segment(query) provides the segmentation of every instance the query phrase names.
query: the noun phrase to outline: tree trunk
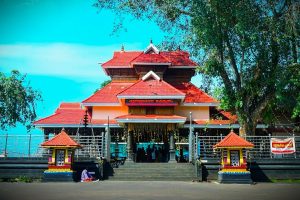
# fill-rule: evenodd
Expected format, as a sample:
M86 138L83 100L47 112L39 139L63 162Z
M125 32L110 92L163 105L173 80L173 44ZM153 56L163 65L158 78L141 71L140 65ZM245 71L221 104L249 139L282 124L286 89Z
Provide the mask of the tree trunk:
M239 136L243 137L244 138L248 135L255 135L256 127L257 123L253 122L245 122L240 124L239 132Z

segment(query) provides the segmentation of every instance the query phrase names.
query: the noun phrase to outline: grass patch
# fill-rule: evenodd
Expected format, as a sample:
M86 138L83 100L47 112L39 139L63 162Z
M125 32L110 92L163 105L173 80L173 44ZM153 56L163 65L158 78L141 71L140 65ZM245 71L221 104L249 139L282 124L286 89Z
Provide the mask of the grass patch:
M37 182L41 182L41 179L37 178L35 178L24 176L18 176L20 177L12 178L4 178L0 179L0 182L12 182L10 183L19 182L28 183Z
M276 183L300 183L300 179L271 179L271 182Z

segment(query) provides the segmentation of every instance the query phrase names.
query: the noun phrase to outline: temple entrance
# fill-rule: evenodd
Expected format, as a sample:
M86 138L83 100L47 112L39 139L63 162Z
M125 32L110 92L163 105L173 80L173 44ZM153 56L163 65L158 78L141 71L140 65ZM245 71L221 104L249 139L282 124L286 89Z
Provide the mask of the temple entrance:
M132 124L127 127L131 130L132 138L132 143L133 161L138 162L149 162L147 163L156 162L168 162L170 159L170 138L173 130L170 128L175 128L174 124L152 124Z

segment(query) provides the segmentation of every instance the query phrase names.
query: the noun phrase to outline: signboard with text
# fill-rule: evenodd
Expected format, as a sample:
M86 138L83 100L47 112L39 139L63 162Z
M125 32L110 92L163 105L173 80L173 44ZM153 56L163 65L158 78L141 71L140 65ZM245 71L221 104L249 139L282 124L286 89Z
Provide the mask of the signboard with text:
M271 138L270 144L271 146L271 152L274 154L290 154L295 153L295 142L294 138L278 139L280 138Z

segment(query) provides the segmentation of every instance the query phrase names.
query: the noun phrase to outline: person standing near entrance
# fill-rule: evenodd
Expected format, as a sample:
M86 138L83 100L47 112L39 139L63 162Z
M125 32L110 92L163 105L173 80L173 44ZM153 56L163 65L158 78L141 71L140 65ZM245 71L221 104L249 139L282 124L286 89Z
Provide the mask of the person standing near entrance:
M147 162L151 162L152 160L152 154L151 156L152 151L150 147L150 146L149 144L146 150L147 156Z
M151 155L152 155L152 161L155 162L156 158L156 151L157 151L156 147L153 147Z

